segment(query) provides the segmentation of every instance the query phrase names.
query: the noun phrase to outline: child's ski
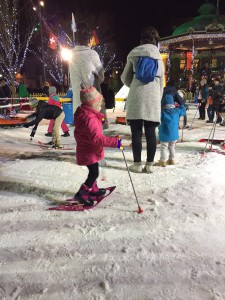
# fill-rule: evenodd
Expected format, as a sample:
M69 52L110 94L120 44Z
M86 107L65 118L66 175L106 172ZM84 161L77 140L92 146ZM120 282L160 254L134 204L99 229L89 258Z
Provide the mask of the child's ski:
M80 203L79 202L79 201L74 198L66 199L67 203L65 204L61 204L57 206L53 207L51 207L47 210L51 210L70 211L80 211L89 210L93 208L98 205L98 204L112 193L116 187L117 186L114 186L105 188L106 190L106 194L102 196L96 197L94 201L94 205L90 206L86 206Z
M56 148L52 147L52 145L48 143L43 143L45 142L38 141L38 145L43 149L48 150L58 150L56 151L61 150L75 150L75 147L69 147L68 148L69 144L62 145L62 148Z
M210 149L209 152L214 152L220 154L225 155L225 151L217 149Z
M211 143L212 142L214 144L219 144L224 142L224 138L223 140L219 139L201 139L197 142L207 142Z

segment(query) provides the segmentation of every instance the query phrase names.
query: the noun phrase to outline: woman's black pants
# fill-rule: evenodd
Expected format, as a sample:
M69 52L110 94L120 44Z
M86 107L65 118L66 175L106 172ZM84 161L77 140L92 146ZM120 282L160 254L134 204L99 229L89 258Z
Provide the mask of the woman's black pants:
M136 120L129 120L132 136L132 146L134 162L141 162L142 144L142 132L143 126L144 126L147 148L147 161L149 162L153 162L154 160L155 155L156 151L156 128L159 124L160 123L149 121L147 121L140 119Z

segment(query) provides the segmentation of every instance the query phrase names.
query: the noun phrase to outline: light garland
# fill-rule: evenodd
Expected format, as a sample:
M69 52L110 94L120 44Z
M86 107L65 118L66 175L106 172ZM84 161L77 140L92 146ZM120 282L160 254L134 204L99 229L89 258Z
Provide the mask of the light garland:
M166 50L168 46L170 46L173 44L179 43L181 42L195 40L197 41L212 40L210 41L218 39L216 40L224 41L225 37L225 33L200 33L202 34L197 33L193 33L191 34L187 34L182 36L176 37L168 37L160 41L160 51ZM225 47L225 42L224 45Z
M48 73L54 80L56 82L60 85L64 84L63 83L63 68L61 54L61 48L59 45L56 50L56 51L53 52L48 46L48 41L44 36L43 41L46 50L44 50L44 52L45 62L43 62L42 54L40 46L39 48L38 46L37 51L31 50L29 49L28 51L33 54L36 58L44 64L45 63L45 66Z
M92 48L99 54L99 56L101 61L103 65L105 72L107 72L113 69L114 68L118 69L122 69L123 67L123 63L120 61L115 61L116 55L115 53L109 51L108 48L108 44L106 43L102 45L98 45Z
M20 28L19 23L19 18L23 17L18 11L18 1L0 0L0 22L1 26L0 41L0 60L1 72L6 79L12 84L14 84L15 78L15 74L19 72L23 66L27 55L27 50L34 32L34 29L27 28L27 33L23 35L24 39L20 34L19 29Z

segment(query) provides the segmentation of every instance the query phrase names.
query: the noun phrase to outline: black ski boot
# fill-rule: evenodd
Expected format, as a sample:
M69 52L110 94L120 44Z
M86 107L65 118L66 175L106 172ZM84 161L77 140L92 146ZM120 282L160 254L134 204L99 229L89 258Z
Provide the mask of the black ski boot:
M74 198L78 200L80 203L85 205L86 206L92 206L94 204L94 200L90 193L89 188L84 184L82 184L79 190L75 195Z
M92 186L90 194L96 197L103 196L106 194L106 189L102 188L99 189L97 185L97 184L96 180Z

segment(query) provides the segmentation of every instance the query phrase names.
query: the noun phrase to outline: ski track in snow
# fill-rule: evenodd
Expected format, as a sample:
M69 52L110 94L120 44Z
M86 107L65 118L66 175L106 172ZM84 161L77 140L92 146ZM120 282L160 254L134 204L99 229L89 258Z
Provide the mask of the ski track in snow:
M225 156L212 153L202 157L199 151L204 149L205 144L196 143L198 139L203 137L203 130L186 131L185 136L190 142L178 143L176 149L176 165L163 168L155 167L153 174L131 174L138 200L144 212L139 215L135 196L122 154L118 149L106 149L106 167L101 168L98 183L100 187L116 185L115 191L94 209L89 211L79 212L47 211L48 207L73 195L87 176L87 169L76 165L74 151L54 153L42 150L28 141L28 130L19 128L4 130L0 128L1 140L0 155L2 159L0 163L0 208L0 299L37 300L73 299L84 300L127 300L225 300L225 262L224 249L225 211L224 202L225 196L224 179ZM130 146L129 126L110 124L109 134L121 134L125 147L124 154L129 165L132 161L132 152ZM48 126L44 125L38 129L37 140L42 138ZM219 128L219 138L225 133ZM159 158L159 148L157 148L156 162ZM73 138L64 140L74 144Z

